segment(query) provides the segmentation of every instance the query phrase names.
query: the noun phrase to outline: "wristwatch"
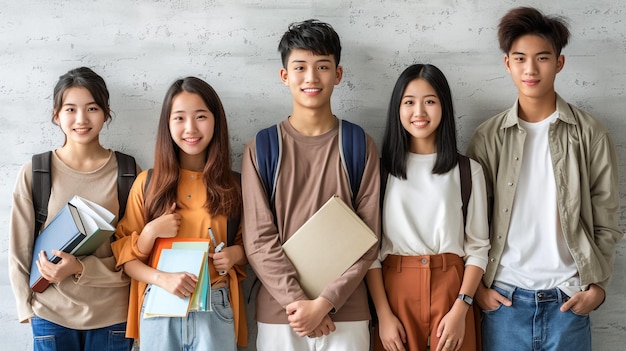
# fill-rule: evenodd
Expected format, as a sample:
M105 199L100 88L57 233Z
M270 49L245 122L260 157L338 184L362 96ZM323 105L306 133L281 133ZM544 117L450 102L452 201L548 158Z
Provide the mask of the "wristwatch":
M467 305L472 306L473 302L473 297L470 296L465 294L460 294L456 297L466 303Z

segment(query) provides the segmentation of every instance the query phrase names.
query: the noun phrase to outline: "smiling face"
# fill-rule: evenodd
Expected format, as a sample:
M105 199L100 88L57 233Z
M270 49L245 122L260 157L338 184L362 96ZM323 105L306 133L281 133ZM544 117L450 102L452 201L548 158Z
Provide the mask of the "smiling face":
M561 70L564 64L564 55L557 56L555 50L549 41L537 35L528 34L520 37L513 42L509 53L505 56L504 60L507 71L509 72L518 90L520 99L554 99L554 83L556 76Z
M99 134L103 126L106 119L104 111L95 101L88 89L81 87L70 87L63 93L62 104L60 108L54 111L54 122L60 126L66 137L66 144L86 146L93 143L99 144Z
M426 81L420 78L411 81L406 87L403 93L399 109L400 119L403 127L410 134L410 148L411 152L419 154L431 154L436 152L436 132L442 117L442 108L440 100L434 88Z
M281 68L280 73L281 81L290 89L293 99L293 104L294 114L308 110L310 114L319 114L319 112L330 112L330 100L335 85L340 83L342 76L342 67L336 65L335 60L333 55L316 55L309 51L301 49L294 49L289 56L286 68Z
M192 170L202 170L206 161L207 149L213 137L215 122L214 114L209 110L204 101L198 94L183 91L173 98L169 122L169 126L172 139L180 149L179 156L182 168Z

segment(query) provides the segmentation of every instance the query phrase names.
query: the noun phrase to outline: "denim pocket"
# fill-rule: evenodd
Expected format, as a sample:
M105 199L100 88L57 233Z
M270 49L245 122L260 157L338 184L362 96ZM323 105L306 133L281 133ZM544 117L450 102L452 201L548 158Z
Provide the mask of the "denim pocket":
M482 312L486 314L490 314L498 312L504 305L500 304L495 309L487 310L482 310Z
M218 304L213 304L213 310L219 318L226 322L233 323L234 319L234 315L231 307L227 304L228 305Z
M57 350L55 336L53 335L48 335L46 336L38 336L34 337L33 347L34 351L55 351Z
M571 313L573 315L578 317L585 318L589 317L589 314L584 314L578 313L574 311L570 308L567 312Z
M510 294L510 292L498 287L499 286L494 286L491 288L501 295L509 299L511 299ZM487 314L494 313L498 311L503 308L504 304L499 303L499 304L496 308L488 310L481 310L484 311L482 312Z
M121 331L117 330L110 330L108 337L108 346L107 350L112 351L131 351L133 343L133 339L126 338L124 329Z

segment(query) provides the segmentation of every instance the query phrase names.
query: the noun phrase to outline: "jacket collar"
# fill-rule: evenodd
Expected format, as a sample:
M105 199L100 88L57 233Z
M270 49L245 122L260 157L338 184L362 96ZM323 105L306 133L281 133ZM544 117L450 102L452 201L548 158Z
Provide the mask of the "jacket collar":
M575 125L576 121L574 117L573 111L569 104L556 93L556 109L558 113L557 119L558 119L566 123ZM519 97L506 115L501 127L503 129L515 126L519 126L519 117L518 113L519 105Z

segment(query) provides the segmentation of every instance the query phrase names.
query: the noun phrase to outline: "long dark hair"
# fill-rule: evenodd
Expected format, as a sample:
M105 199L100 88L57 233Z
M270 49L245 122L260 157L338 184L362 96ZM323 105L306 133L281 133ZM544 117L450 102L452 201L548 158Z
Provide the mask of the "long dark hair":
M241 189L231 169L230 143L226 118L222 103L214 89L208 83L198 78L192 77L176 80L168 90L163 102L157 133L153 174L145 196L145 216L148 221L163 215L177 198L177 187L180 171L179 148L172 139L169 126L169 121L174 98L183 91L199 95L213 114L215 119L214 134L208 146L206 162L203 171L203 179L206 186L207 200L205 207L210 214L232 217L240 213L242 204Z
M434 89L442 105L442 112L441 121L436 132L436 146L437 156L432 172L436 174L445 174L457 165L457 151L456 130L451 92L447 81L443 73L435 65L425 64L413 64L405 69L399 77L394 87L389 104L386 128L383 140L382 151L382 164L389 173L398 178L406 179L406 165L407 155L410 150L410 135L403 127L400 118L399 111L402 97L407 86L412 80L422 79L429 83Z

